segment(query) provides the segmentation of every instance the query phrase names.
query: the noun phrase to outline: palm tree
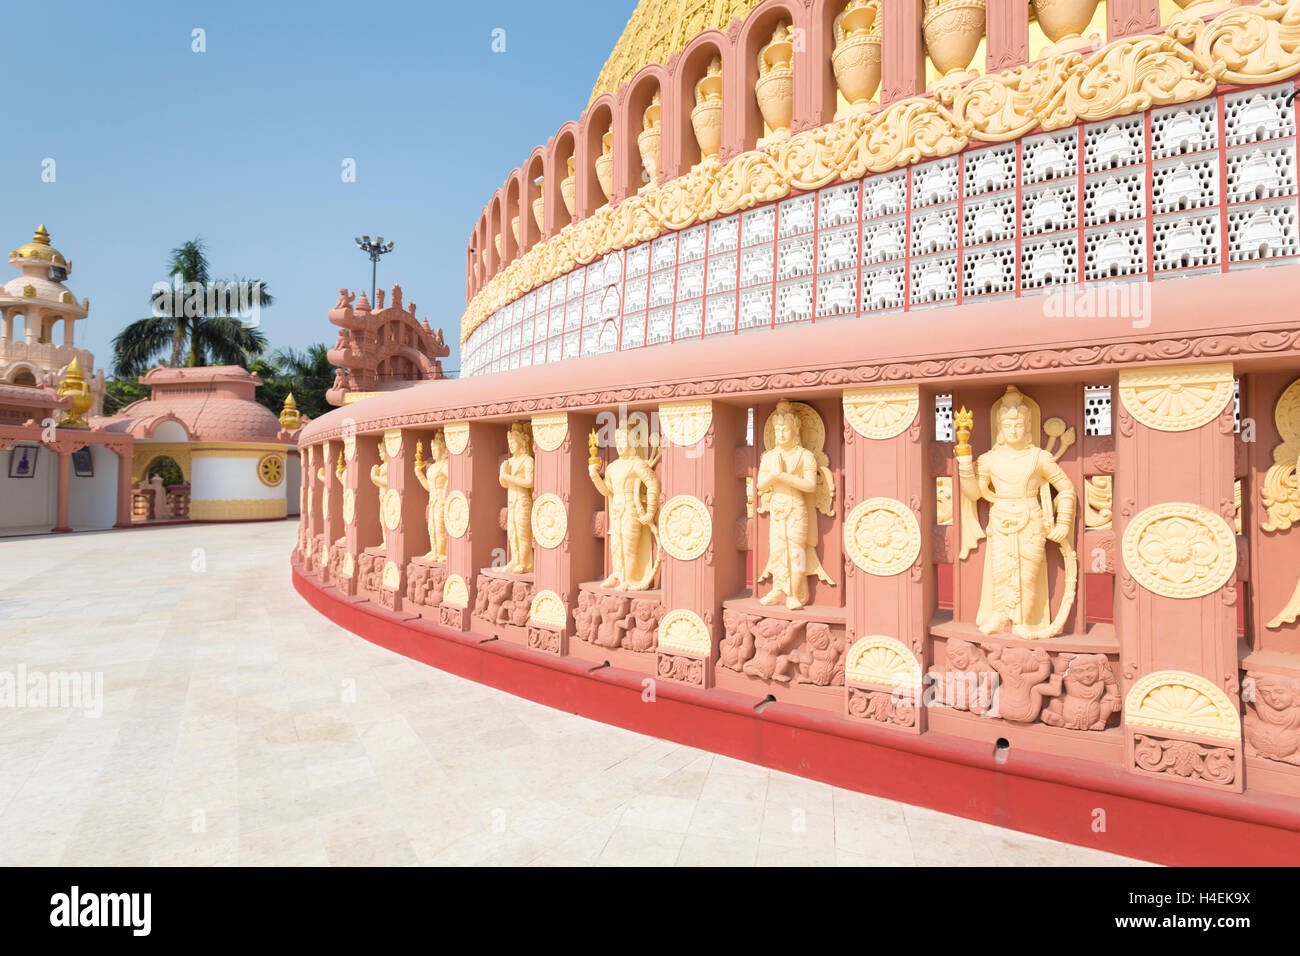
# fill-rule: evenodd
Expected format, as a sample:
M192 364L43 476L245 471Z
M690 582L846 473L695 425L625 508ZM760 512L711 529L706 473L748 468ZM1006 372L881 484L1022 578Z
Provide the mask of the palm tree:
M151 295L151 316L131 323L113 339L114 373L120 380L132 378L149 368L157 357L170 350L170 367L228 364L246 365L266 348L265 334L239 316L275 303L262 280L212 280L202 240L196 238L172 250L169 268L172 285L158 284Z

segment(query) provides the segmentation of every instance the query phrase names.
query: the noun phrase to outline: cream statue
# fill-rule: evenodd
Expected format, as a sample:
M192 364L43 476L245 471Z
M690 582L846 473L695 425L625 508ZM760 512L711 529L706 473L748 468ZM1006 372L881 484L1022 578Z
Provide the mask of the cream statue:
M347 469L344 457L344 453L340 451L335 469L335 474L340 485L346 487L347 483L345 477ZM328 495L328 481L325 468L322 467L320 477L325 484L325 490L324 494ZM337 539L336 544L342 546L346 544L346 532Z
M534 459L532 453L532 440L529 426L518 422L511 426L508 436L509 457L502 463L499 476L500 485L507 489L507 535L509 559L504 571L521 574L531 573L533 569L533 556L531 518L534 478Z
M817 558L818 531L817 512L833 516L834 487L827 457L822 450L826 434L820 417L809 405L781 400L768 420L764 436L766 450L760 459L756 485L760 514L769 513L769 558L757 581L772 577L772 588L759 602L771 606L784 600L789 609L801 609L809 600L808 576L815 575L827 584L835 584Z
M370 479L376 487L379 500L378 520L380 525L382 540L382 548L386 553L388 549L387 528L383 520L383 498L388 486L387 471L387 462L383 439L378 442L379 452L379 463L371 467Z
M654 469L660 458L659 450L648 458L648 446L653 443L647 426L629 424L624 419L615 430L615 443L619 458L608 465L602 478L595 431L590 436L589 476L599 492L609 500L609 526L611 573L601 587L635 591L651 588L659 564L659 552L656 523L660 494L660 483Z
M445 525L445 508L446 490L449 480L449 466L445 440L442 432L437 432L430 442L431 461L425 462L422 457L422 444L417 442L414 470L418 481L428 493L426 516L430 547L429 553L424 556L424 560L432 562L445 562L447 558L447 537Z
M992 408L993 448L973 463L969 439L973 416L963 408L956 418L958 443L955 449L962 493L961 556L964 560L983 538L988 537L980 603L975 623L984 634L997 634L1009 623L1015 636L1029 639L1050 637L1060 633L1073 603L1077 571L1072 540L1076 501L1074 487L1057 462L1074 440L1073 428L1067 431L1059 418L1044 424L1051 438L1047 450L1036 444L1040 429L1038 406L1011 385ZM1049 609L1048 540L1060 545L1066 569L1066 589L1054 620ZM991 503L987 528L980 528L977 507L981 498ZM1058 453L1050 451L1058 437L1064 439Z

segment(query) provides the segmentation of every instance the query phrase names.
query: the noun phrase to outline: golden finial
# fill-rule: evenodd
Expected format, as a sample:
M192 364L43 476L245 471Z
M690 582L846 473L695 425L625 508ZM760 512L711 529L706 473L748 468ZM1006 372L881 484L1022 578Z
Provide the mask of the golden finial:
M56 427L69 428L90 428L85 416L93 404L93 396L78 358L74 355L66 370L57 391L58 396L62 398L70 396L73 402Z
M279 421L283 428L288 431L293 431L301 427L301 417L297 407L296 402L291 392L286 397L281 413L279 416Z
M599 465L601 460L598 452L599 442L597 436L596 430L592 429L589 436L589 465Z
M422 441L417 441L416 451L415 449L414 470L417 475L421 473L425 463L424 462L422 452Z
M48 246L50 245L50 236L44 224L41 224L38 228L33 237L33 243Z
M955 457L971 457L972 451L969 441L974 419L973 414L963 405L954 418L956 429L957 443L954 449Z

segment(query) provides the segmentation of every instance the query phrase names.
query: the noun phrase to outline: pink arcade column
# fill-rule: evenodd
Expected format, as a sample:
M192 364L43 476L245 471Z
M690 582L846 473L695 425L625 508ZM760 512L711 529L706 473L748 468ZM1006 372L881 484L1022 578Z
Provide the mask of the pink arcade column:
M380 498L380 518L387 533L387 547L380 577L379 602L386 610L401 612L408 565L415 556L423 554L428 550L427 533L424 522L427 499L413 472L415 439L405 437L400 428L384 432L383 443L387 466L386 475L387 486Z
M447 573L440 612L440 622L445 626L467 631L469 627L469 613L479 570L491 566L494 543L499 539L499 511L501 491L498 479L498 447L501 443L501 424L489 422L459 422L446 425L444 431L449 457L449 480L445 510L448 539Z
M1126 760L1129 771L1170 781L1241 792L1243 773L1236 624L1236 542L1234 530L1234 377L1231 363L1211 365L1146 368L1120 371L1116 444L1115 511L1121 558L1115 622L1120 636Z
M131 528L132 470L134 451L134 441L108 443L106 446L117 458L116 518L114 528Z
M586 435L596 426L595 416L556 412L534 415L531 422L534 440L534 498L532 518L534 545L534 587L528 622L528 646L548 653L566 655L572 631L572 612L577 605L580 582L598 580L604 576L603 541L590 533L594 516L603 512L605 502L588 475Z
M745 443L746 409L705 400L661 404L659 412L663 461L659 470L664 480L657 528L664 553L661 571L665 612L660 622L657 646L657 675L704 688L713 685L712 669L722 628L722 601L739 595L745 586L745 555L734 546L735 519L745 513L745 486L736 469L736 450Z
M56 523L51 532L65 533L73 531L69 523L69 507L71 464L71 455L75 445L69 440L58 440L48 443L48 447L58 454Z
M844 538L847 611L845 673L847 715L904 732L920 733L925 730L925 709L919 705L928 626L936 605L935 574L931 567L931 535L922 531L934 526L934 496L926 487L930 481L917 385L849 389L843 393L845 450Z

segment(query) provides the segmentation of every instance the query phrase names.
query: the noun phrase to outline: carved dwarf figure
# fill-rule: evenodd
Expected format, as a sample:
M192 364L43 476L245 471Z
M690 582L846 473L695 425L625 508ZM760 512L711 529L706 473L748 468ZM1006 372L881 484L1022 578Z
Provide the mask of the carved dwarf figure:
M787 651L797 643L804 622L798 621L788 621L776 618L754 618L751 626L754 636L755 653L753 657L743 665L742 672L748 675L787 684L792 679L789 671L791 664Z
M1041 717L1044 724L1067 729L1099 731L1106 729L1110 716L1120 710L1120 696L1117 682L1106 655L1061 653L1056 659L1053 666L1060 674L1064 693L1049 701Z
M533 569L533 556L531 519L534 479L534 463L531 431L528 425L517 422L511 426L508 436L509 457L502 464L499 477L500 485L507 489L507 535L509 558L505 571L512 573L530 573Z
M598 612L595 595L588 591L580 591L577 606L574 610L575 628L575 635L581 640L589 643L594 640L597 623L597 616Z
M506 623L509 611L507 604L512 585L510 580L503 578L492 578L488 580L487 595L487 605L484 617L489 623L496 624Z
M625 634L621 643L624 648L635 652L644 653L654 650L657 645L657 634L659 622L662 615L662 607L657 601L646 599L632 600L630 616L623 623Z
M972 465L970 447L963 442L956 449L962 496L962 558L966 557L982 537L987 537L981 597L975 623L984 634L1000 633L1009 623L1018 637L1045 638L1060 633L1073 599L1072 535L1076 500L1073 486L1051 453L1036 444L1039 427L1037 407L1012 386L993 407L992 416L995 432L993 448ZM1047 548L1048 540L1061 545L1067 570L1067 589L1060 612L1054 621L1049 608ZM980 529L976 505L981 498L991 503L987 528ZM1053 487L1058 492L1054 503L1050 492Z
M655 521L659 509L660 483L654 469L659 457L647 458L648 426L623 420L615 431L615 443L619 457L608 465L602 478L593 443L593 460L589 464L589 475L597 490L609 500L609 527L611 574L602 583L603 587L627 590L645 590L650 588L659 565L659 551Z
M508 620L504 620L500 623L509 623L518 627L527 627L531 602L530 587L523 581L514 583L512 591L510 603L508 607Z
M627 618L629 599L616 595L602 595L599 601L598 608L599 621L594 642L600 646L610 648L617 647L621 644L622 634L619 625Z
M719 665L740 673L743 665L754 655L754 640L750 624L750 618L740 611L725 609L723 613L724 627L724 636L719 645Z
M381 530L382 549L386 554L388 550L388 530L383 518L383 498L388 487L386 451L382 439L378 442L379 454L379 463L371 467L370 474L370 479L376 487L380 503L379 514L379 522Z
M443 562L447 561L447 537L445 523L446 490L449 482L449 464L444 435L439 430L430 441L431 460L425 463L421 457L421 450L418 443L414 468L417 479L428 494L426 518L431 551L423 557L426 561Z
M475 604L473 616L482 618L486 617L489 597L489 587L491 580L485 575L480 574L476 579L476 587Z
M1249 701L1244 722L1245 749L1248 756L1258 756L1294 764L1300 764L1300 688L1295 681L1272 675L1260 675L1248 678L1253 684L1253 701Z
M821 686L842 686L845 681L844 655L846 647L844 635L833 633L828 623L808 623L805 642L790 654L790 661L797 666L796 683L809 683Z
M1032 723L1038 720L1045 698L1061 693L1062 677L1052 674L1052 663L1045 649L1027 647L984 645L989 665L996 671L1000 679L995 694L994 715L1015 723Z
M818 442L813 450L801 444L803 425L800 412L804 409L816 417L809 406L797 406L782 398L768 421L773 438L760 460L756 485L760 501L759 513L769 512L769 555L767 563L757 580L772 579L772 589L759 600L763 605L771 605L783 601L791 609L803 608L809 599L808 576L814 575L829 584L834 583L822 566L816 552L818 540L817 511L832 515L833 486L827 460Z

